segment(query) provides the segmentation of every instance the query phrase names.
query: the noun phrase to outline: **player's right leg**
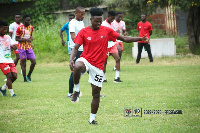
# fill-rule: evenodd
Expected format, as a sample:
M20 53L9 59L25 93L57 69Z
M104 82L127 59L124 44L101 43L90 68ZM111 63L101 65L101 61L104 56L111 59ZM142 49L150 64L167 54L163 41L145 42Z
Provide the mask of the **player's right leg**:
M69 83L69 92L67 97L72 98L74 96L73 93L74 84L73 79L73 73L72 71L70 76ZM75 63L77 59L80 58L80 54L81 55L83 51L78 51L75 59L74 60Z
M73 74L74 88L75 92L74 90L74 95L71 101L71 102L75 102L75 103L79 101L79 97L81 96L81 93L79 89L79 82L81 75L81 73L85 73L86 71L86 67L83 61L79 60L80 58L76 61Z

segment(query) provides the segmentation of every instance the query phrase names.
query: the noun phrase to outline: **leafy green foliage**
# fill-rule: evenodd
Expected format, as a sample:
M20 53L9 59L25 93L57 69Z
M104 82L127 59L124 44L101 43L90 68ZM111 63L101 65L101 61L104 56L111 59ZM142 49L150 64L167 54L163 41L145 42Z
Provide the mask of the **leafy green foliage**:
M1 0L0 3L0 4L3 3L12 3L14 1L10 0ZM13 0L16 2L21 2L30 1L32 0Z
M53 15L51 13L56 10L59 9L60 5L60 0L38 0L34 2L34 7L33 9L29 8L26 9L22 11L22 14L30 14L32 19L32 23L37 24L43 23L44 20L45 22L45 18L46 19L50 20L53 19Z
M42 22L43 23L39 25L34 27L33 36L34 51L35 53L37 58L41 58L43 61L48 62L60 62L65 61L69 59L69 57L67 54L67 46L63 47L61 43L61 38L60 40L59 32L62 27L66 22L63 22L65 21L59 19L55 21L47 19L46 20ZM66 35L64 31L63 34L64 40L66 40Z
M70 4L75 4L85 7L89 6L93 6L101 4L102 0L70 0Z

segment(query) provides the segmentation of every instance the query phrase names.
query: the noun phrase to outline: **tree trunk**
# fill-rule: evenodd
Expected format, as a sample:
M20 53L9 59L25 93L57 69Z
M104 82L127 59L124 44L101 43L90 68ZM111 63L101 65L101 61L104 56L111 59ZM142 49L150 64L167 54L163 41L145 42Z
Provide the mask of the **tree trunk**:
M196 7L192 6L189 11L189 13L187 19L187 25L189 40L189 47L192 53L195 54L200 54L200 7Z

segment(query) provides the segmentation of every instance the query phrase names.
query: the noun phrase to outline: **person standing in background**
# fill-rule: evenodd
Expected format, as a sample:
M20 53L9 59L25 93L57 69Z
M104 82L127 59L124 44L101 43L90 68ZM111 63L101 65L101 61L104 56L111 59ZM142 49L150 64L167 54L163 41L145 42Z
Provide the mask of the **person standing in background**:
M149 38L150 41L150 36L152 35L152 31L153 29L151 23L146 20L147 15L144 13L142 13L141 16L141 20L137 25L137 29L139 32L139 37L141 37L145 35ZM150 46L150 43L147 43L142 41L138 41L138 53L136 61L136 65L137 64L140 62L142 50L144 46L146 50L147 51L150 62L153 62L153 59Z
M70 47L69 34L69 23L73 18L74 20L75 16L74 14L70 14L68 15L69 21L69 22L68 22L61 28L60 33L60 37L62 42L61 42L64 47L65 45L65 41L63 40L63 36L62 31L63 33L66 29L67 38L67 41L66 41L68 53L70 56Z

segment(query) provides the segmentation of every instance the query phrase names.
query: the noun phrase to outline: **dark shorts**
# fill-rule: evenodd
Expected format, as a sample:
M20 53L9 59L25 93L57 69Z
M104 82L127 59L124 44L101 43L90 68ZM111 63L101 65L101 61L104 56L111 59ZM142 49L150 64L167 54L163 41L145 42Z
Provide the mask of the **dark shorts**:
M26 59L35 59L35 55L32 49L26 50L24 50L18 49L19 55L21 60Z

